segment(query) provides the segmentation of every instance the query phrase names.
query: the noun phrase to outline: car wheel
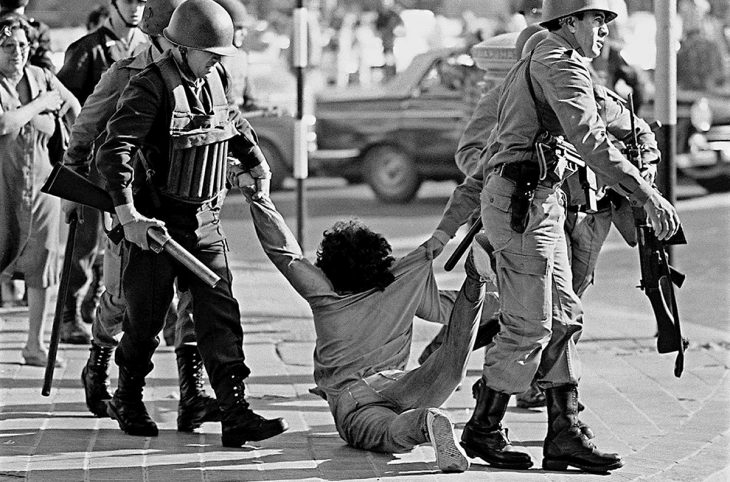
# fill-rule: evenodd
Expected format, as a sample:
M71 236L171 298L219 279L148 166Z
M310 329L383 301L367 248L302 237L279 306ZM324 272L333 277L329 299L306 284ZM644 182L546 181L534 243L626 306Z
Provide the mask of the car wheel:
M281 190L283 188L284 180L291 175L289 167L285 164L281 155L276 147L268 141L264 140L260 140L259 145L271 169L272 175L270 186L270 190L273 191Z
M363 175L365 180L370 186L380 200L390 203L407 203L414 198L421 184L421 180L413 160L404 152L397 148L389 146L381 146L371 149L365 156L363 168Z

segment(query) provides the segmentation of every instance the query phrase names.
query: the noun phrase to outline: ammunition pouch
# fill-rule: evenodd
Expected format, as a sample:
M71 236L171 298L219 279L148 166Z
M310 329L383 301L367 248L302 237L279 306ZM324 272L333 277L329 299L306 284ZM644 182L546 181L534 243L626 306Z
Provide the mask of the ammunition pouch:
M194 131L172 134L170 142L170 155L168 173L165 184L161 191L164 195L180 201L194 203L203 203L211 201L225 188L226 178L228 147L228 140L237 133L230 124L222 128Z
M161 194L180 202L196 205L212 202L225 192L228 148L228 141L239 134L235 126L229 119L228 104L222 80L217 69L207 75L203 89L207 89L210 95L210 105L205 105L197 93L193 92L188 84L182 81L182 77L173 57L167 54L155 63L159 69L170 95L173 107L169 129L169 154L166 177L162 176L165 181L160 190Z

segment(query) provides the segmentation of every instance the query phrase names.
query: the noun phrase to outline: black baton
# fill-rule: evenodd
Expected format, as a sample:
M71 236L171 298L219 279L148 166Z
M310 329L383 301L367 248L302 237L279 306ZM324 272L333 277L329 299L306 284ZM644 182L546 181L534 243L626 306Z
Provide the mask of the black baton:
M473 223L471 227L465 236L450 257L449 257L444 266L445 271L451 271L455 266L471 244L475 236L481 230L483 225L481 217L478 217Z
M76 213L72 213L69 220L68 235L64 255L63 266L57 296L55 311L53 322L43 386L41 394L44 396L49 396L51 388L53 377L60 335L60 328L65 300L67 296L70 279L71 261L74 249L77 223L78 219Z

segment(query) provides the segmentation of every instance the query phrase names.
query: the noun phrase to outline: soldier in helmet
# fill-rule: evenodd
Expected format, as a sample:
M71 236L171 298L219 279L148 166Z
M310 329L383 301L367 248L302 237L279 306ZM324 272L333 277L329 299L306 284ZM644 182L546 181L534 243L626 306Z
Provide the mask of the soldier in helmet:
M167 27L174 10L184 0L147 0L139 28L151 39L148 47L135 56L117 61L106 71L85 103L81 113L74 124L64 162L69 167L77 172L88 173L94 155L93 148L104 141L106 134L106 124L116 109L117 101L131 78L174 47L161 33ZM107 239L104 252L104 281L105 289L101 297L98 311L92 323L92 337L90 355L81 375L87 406L94 415L107 417L107 401L112 398L109 388L108 364L122 331L125 307L121 284L121 274L124 243L115 244ZM203 389L203 366L196 344L193 322L189 314L180 318L175 338L175 347L180 385L177 426L178 430L187 432L199 427L204 421L220 421L220 413L216 399L206 395ZM77 204L64 201L64 210L68 216L79 208ZM181 300L189 298L189 293L182 293Z
M133 55L146 41L146 37L137 27L142 17L145 0L110 0L110 16L101 27L72 43L65 53L64 64L58 74L58 78L77 98L83 106L104 72L115 62ZM102 251L104 246L101 213L96 209L84 208L79 211L80 219L84 221L78 225L71 264L68 293L64 303L60 333L60 342L87 345L91 341L87 324L92 322L103 288L103 262ZM88 174L95 183L99 180L96 170L92 168Z
M115 355L119 371L118 387L109 403L109 412L125 431L138 435L157 435L157 428L144 407L142 394L145 378L152 368L151 357L159 342L157 336L172 298L174 279L191 293L198 347L221 410L223 446L238 447L247 442L261 440L280 434L288 428L283 419L267 420L252 411L246 399L244 381L250 372L244 361L239 306L232 293L232 280L227 258L228 245L220 222L229 150L256 181L262 192L266 192L268 166L250 126L230 104L226 96L229 80L219 61L221 57L235 52L232 20L224 9L212 0L187 0L176 8L163 34L175 47L130 80L118 102L118 109L107 124L107 136L97 155L96 162L115 205L115 211L124 230L127 255L122 276L122 287L126 305L123 334ZM162 228L222 279L215 288L211 288L168 257L150 250L147 234L149 228Z
M584 59L598 56L608 31L608 23L616 17L611 1L605 0L544 1L542 25L550 32L531 54L523 58L508 72L497 101L496 126L480 156L481 169L476 169L453 194L437 230L451 236L467 220L480 198L483 224L493 253L500 292L499 332L486 350L482 377L475 387L476 407L461 436L467 455L481 458L496 467L525 469L533 465L530 456L513 448L501 423L511 394L523 393L535 376L547 395L548 429L543 448L543 469L565 471L569 465L585 471L602 473L622 467L620 456L598 450L582 430L578 417L578 385L581 374L575 344L582 331L582 305L573 289L564 228L565 202L560 186L576 169L563 160L553 165L542 165L535 151L535 140L542 134L565 136L603 183L627 197L632 206L643 207L659 239L669 239L680 226L675 208L655 190L607 137L607 126L594 96L595 89Z

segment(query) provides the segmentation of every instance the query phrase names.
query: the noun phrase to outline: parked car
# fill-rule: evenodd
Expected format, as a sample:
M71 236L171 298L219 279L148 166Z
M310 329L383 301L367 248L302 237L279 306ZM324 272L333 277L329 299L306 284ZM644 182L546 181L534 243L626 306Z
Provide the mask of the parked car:
M725 89L711 92L700 92L682 91L678 92L677 159L677 166L680 171L710 192L730 191L730 86Z
M441 49L417 55L409 66L387 83L371 88L354 88L322 92L317 96L315 109L317 149L311 156L311 168L320 174L343 177L351 182L366 181L383 202L406 203L414 198L424 179L461 181L463 177L455 165L454 156L461 133L471 113L475 98L471 91L477 89L474 79L482 78L470 56L463 53L463 49Z

